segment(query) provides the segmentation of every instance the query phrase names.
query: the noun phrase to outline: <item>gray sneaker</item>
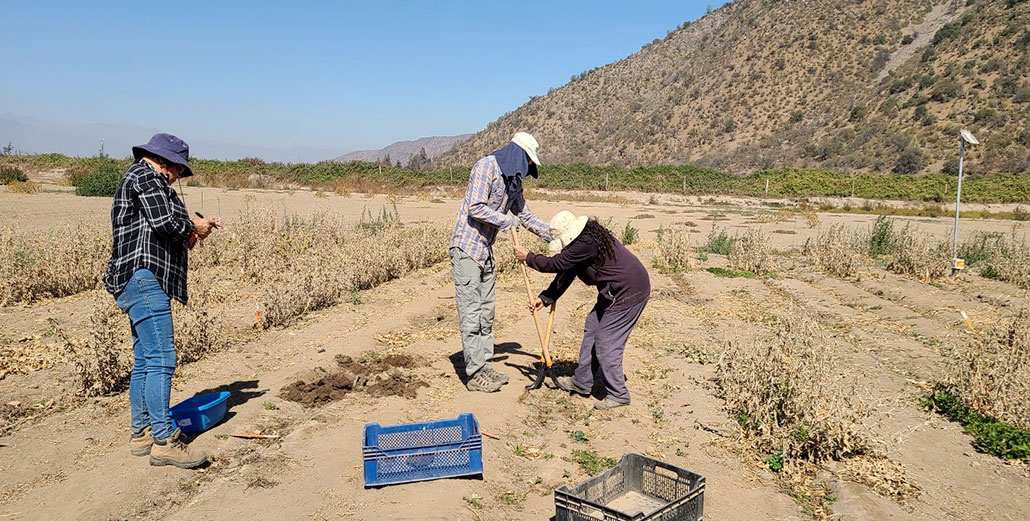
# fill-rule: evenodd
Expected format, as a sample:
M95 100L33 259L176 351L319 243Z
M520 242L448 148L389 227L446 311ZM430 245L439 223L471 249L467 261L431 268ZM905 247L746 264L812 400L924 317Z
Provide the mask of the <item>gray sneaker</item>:
M591 390L585 390L581 388L572 381L572 377L568 376L561 376L556 378L558 385L565 391L575 393L584 396L591 396Z
M498 380L494 380L485 369L478 370L473 377L469 379L466 385L467 390L471 391L488 392L498 392L503 384Z
M491 380L499 381L503 385L509 383L509 377L506 375L495 370L491 368L484 368L483 371L487 372Z
M629 403L618 402L607 397L602 400L599 400L594 403L594 409L599 410L607 410L629 405Z

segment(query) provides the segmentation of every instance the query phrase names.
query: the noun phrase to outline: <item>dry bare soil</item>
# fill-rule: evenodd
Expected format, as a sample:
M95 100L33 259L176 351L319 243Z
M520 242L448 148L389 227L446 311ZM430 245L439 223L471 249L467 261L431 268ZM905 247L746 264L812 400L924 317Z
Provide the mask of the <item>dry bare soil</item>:
M71 337L86 335L94 303L110 298L100 290L0 308L0 349L20 368L0 378L0 407L6 416L0 436L0 520L57 519L547 519L554 515L553 489L589 478L574 456L580 450L618 459L625 452L641 452L706 476L706 519L804 519L830 513L846 519L1030 519L1030 470L975 451L962 428L919 406L925 383L945 379L956 362L953 354L986 327L1012 317L1025 297L1022 289L972 274L926 282L887 271L880 262L866 261L846 280L822 273L802 251L804 243L837 222L868 229L872 216L787 213L766 201L623 195L613 203L573 194L562 202L538 195L530 204L545 219L563 207L611 221L618 236L629 219L642 236L631 248L651 267L657 230L682 230L699 246L713 225L741 234L753 227L763 231L771 248L767 277L722 279L704 268L729 266L727 257L711 254L680 273L652 272L653 297L627 347L625 364L632 405L603 414L591 410L591 401L548 388L525 393L539 349L520 274L510 268L498 276L495 368L511 377L511 383L492 395L465 392L449 262L443 261L360 292L337 305L308 313L284 327L257 328L198 360L180 367L173 382L172 403L211 389L232 390L227 420L193 441L214 453L214 463L198 471L153 467L128 453L128 402L126 392L98 398L79 397L72 361L62 352L56 329ZM854 385L854 398L870 411L861 422L886 460L905 469L898 481L879 485L834 463L818 466L807 497L740 441L738 424L717 396L716 367L729 346L772 338L780 320L800 314L811 317L821 332L817 343L830 348L838 376ZM484 439L484 479L450 479L365 490L360 452L363 426L449 418L472 411L483 428L501 439ZM230 191L188 187L187 205L210 216L220 213L230 228L245 205L278 216L324 212L356 224L365 208L374 213L396 201L401 223L411 228L435 224L449 228L461 201L444 193L418 197L317 195L307 191ZM105 226L110 199L76 197L60 190L21 196L0 191L0 219L34 235L83 223ZM575 359L584 318L594 299L591 289L576 284L559 303L553 340L559 361ZM244 329L255 319L252 305L212 306L209 312ZM401 378L405 384L377 392L352 392L353 377L364 374L375 382ZM949 219L910 219L926 236L949 237ZM974 230L1010 232L1013 222L964 222L963 234ZM255 432L278 434L277 440L244 440L228 435ZM344 383L327 390L311 384L330 376ZM532 286L542 289L548 278L532 273ZM967 312L977 332L970 331L959 310ZM505 238L497 244L499 253L511 246ZM129 329L122 316L114 324ZM283 398L298 395L304 404Z

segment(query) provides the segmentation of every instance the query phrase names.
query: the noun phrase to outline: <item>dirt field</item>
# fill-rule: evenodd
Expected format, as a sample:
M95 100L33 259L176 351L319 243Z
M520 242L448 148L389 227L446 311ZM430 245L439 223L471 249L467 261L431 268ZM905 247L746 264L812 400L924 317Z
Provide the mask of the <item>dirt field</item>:
M807 240L836 223L869 228L875 216L818 213L815 220L779 212L787 202L621 194L616 202L594 202L588 193L530 198L531 208L546 219L562 208L611 220L616 236L629 219L642 236L631 248L650 267L658 229L689 229L693 245L699 245L714 224L732 233L759 226L771 241L773 277L721 278L703 268L728 266L726 257L712 254L683 273L652 272L653 297L627 347L625 366L633 403L609 413L594 413L590 401L548 388L525 394L539 349L520 274L513 270L498 276L495 367L513 380L497 394L467 393L462 384L461 355L449 262L440 263L363 292L352 302L314 312L288 327L267 329L179 369L173 382L172 403L206 390L232 390L226 421L195 439L216 454L212 465L197 471L150 467L145 459L128 455L128 393L93 399L76 397L70 362L58 355L54 327L81 335L100 290L0 309L0 348L36 369L0 377L0 411L12 418L0 433L0 519L469 519L473 520L548 519L554 515L553 490L562 484L575 485L590 477L575 460L574 450L586 450L617 459L625 452L640 452L706 476L706 519L810 519L804 498L793 497L766 463L736 449L737 426L713 391L714 364L727 344L769 335L776 318L797 310L809 311L828 332L843 374L857 382L860 398L873 405L868 425L890 460L902 464L919 495L896 501L827 467L819 472L818 484L830 491L832 512L843 519L1000 520L1030 518L1030 467L976 452L961 427L921 408L922 383L942 380L955 362L951 355L973 335L959 313L965 310L978 330L1014 315L1025 297L1019 288L970 273L929 283L887 272L878 262L862 265L857 278L845 280L823 274L800 252ZM456 417L463 412L474 412L482 427L501 439L484 439L484 479L450 479L364 490L360 454L363 426ZM276 215L331 213L356 222L366 208L373 214L395 202L403 224L452 223L461 200L443 192L409 196L315 194L308 191L232 191L186 187L187 206L210 217L220 214L229 228L246 202ZM106 224L110 199L77 197L49 184L45 193L18 196L0 189L0 219L37 234L79 222ZM559 360L573 360L594 292L578 282L559 303L553 343ZM918 225L923 235L950 237L951 219L897 218ZM1017 222L975 221L963 223L963 235L977 230L1009 233ZM213 309L239 322L253 321L254 308ZM256 432L280 434L276 441L253 441L227 435ZM542 289L550 279L531 273L533 288ZM355 376L373 382L356 393Z

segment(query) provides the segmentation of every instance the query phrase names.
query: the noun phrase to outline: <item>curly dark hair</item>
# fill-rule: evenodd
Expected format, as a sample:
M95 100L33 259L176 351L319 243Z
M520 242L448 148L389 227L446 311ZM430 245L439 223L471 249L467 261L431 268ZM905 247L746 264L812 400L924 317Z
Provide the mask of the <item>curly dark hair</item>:
M603 266L609 259L613 259L615 255L614 243L615 239L614 235L594 218L590 218L581 233L592 238L598 249L598 256L594 263L598 267Z

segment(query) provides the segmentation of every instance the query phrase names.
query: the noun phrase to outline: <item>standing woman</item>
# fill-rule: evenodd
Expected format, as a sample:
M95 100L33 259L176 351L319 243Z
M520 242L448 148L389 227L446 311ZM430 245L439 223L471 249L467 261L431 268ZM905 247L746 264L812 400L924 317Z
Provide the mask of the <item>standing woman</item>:
M630 398L622 365L625 345L650 296L650 282L648 273L642 263L603 226L595 220L582 216L578 217L568 211L560 211L550 222L551 241L549 251L558 255L550 256L534 254L521 247L515 247L515 255L536 271L557 274L549 287L538 296L531 305L534 311L552 305L564 293L575 277L598 289L597 301L586 320L578 367L572 377L558 377L558 383L567 391L590 396L595 376L600 372L608 395L593 405L595 409L609 409L629 404Z
M170 298L186 304L187 249L199 238L204 238L221 223L220 219L189 218L185 206L171 186L178 179L193 175L188 163L189 150L187 143L170 134L155 134L148 143L132 149L135 161L121 178L112 206L113 251L104 278L105 287L115 298L119 308L129 316L133 341L134 360L129 389L132 433L130 439L130 453L137 456L150 455L150 465L172 465L182 468L193 468L208 461L205 453L186 445L178 429L173 430L168 411L172 376L177 362L173 333Z

